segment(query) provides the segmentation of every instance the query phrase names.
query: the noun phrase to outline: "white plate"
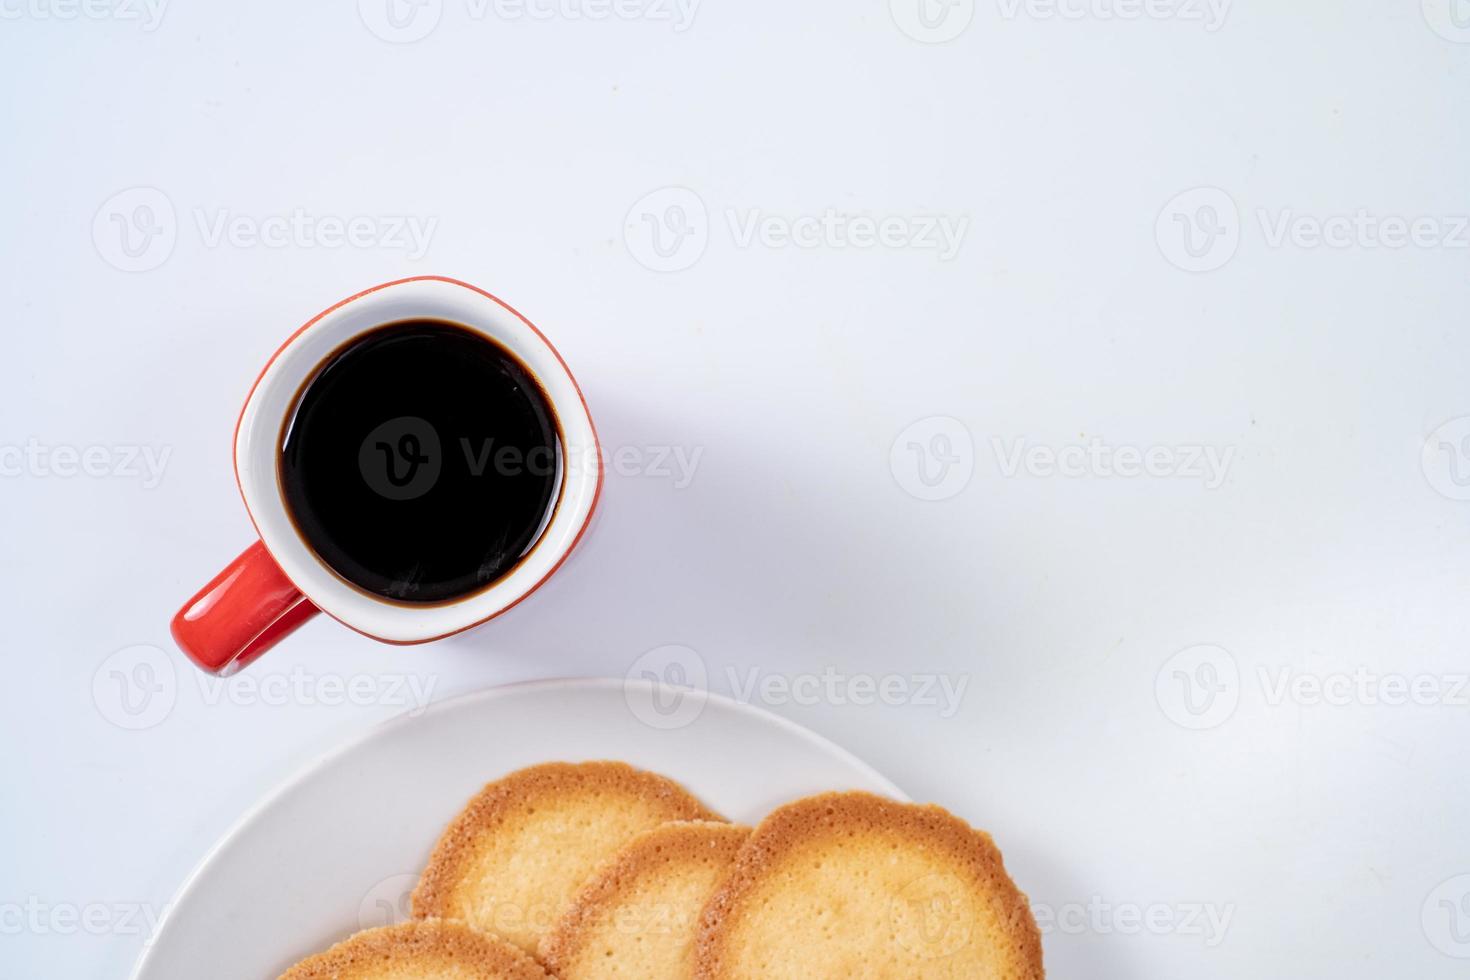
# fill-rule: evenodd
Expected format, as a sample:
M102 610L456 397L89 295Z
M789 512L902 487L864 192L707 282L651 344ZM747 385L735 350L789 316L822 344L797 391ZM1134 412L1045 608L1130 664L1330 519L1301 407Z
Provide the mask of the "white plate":
M729 819L752 823L782 802L823 790L862 789L905 799L894 785L842 749L790 721L724 698L617 680L566 680L498 688L438 704L419 717L397 719L320 761L262 802L219 843L185 883L135 970L133 980L195 978L269 980L298 960L360 929L404 919L407 895L445 824L484 783L523 766L554 760L617 759L670 776Z

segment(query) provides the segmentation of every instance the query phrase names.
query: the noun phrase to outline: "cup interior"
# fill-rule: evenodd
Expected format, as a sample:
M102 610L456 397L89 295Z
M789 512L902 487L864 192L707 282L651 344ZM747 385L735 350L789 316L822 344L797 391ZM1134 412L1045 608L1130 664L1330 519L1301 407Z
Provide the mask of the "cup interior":
M597 435L577 384L557 352L533 325L495 297L467 284L440 278L420 278L390 283L353 296L308 322L277 351L261 374L241 414L235 439L235 465L242 496L260 537L291 582L321 610L354 629L392 643L415 643L443 637L490 619L535 590L566 557L589 522L602 484ZM280 432L302 389L326 360L359 337L385 325L417 319L444 320L482 334L509 350L539 381L557 417L562 445L562 482L555 506L533 549L502 577L478 591L439 604L402 603L364 591L346 580L323 561L293 523L281 489Z

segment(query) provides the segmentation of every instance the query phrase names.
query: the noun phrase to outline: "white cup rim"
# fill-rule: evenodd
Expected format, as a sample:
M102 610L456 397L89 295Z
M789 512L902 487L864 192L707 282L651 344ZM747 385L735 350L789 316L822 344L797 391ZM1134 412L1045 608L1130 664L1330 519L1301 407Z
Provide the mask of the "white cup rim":
M283 343L263 368L244 405L235 429L234 456L236 478L248 513L264 545L290 582L321 611L358 632L391 643L422 643L452 635L496 617L534 592L565 560L587 528L600 495L603 477L598 437L580 388L558 352L532 323L498 298L467 283L437 275L394 280L353 295L312 318ZM563 482L554 513L531 552L501 578L474 593L442 603L405 603L371 594L350 583L329 567L297 531L280 488L279 432L302 387L330 355L355 338L378 327L411 319L434 319L455 323L491 338L515 354L541 384L559 421L563 446Z

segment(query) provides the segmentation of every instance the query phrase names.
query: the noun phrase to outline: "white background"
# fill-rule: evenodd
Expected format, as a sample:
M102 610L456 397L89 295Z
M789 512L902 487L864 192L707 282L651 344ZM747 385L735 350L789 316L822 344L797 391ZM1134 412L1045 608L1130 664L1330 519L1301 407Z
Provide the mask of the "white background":
M395 36L378 3L171 3L153 23L143 7L0 1L0 295L7 313L0 378L6 673L0 696L0 972L7 977L123 977L145 940L143 925L241 811L310 758L407 707L384 674L433 685L433 698L546 675L624 675L645 651L675 643L695 649L720 693L779 674L965 683L957 713L929 704L754 699L836 740L902 784L993 832L1021 886L1056 918L1044 941L1054 977L1459 977L1470 954L1466 643L1470 620L1470 422L1436 429L1470 414L1465 172L1470 169L1470 11L1440 1L1306 6L1239 0L1213 25L1159 0L1131 20L1091 2L1074 18L996 0L933 7L929 31L903 1L704 0L691 19L532 16L447 0ZM497 292L551 335L581 380L607 446L702 451L694 479L613 474L593 536L561 576L499 622L431 647L395 650L315 620L245 675L264 689L206 686L168 641L175 607L251 540L230 469L229 434L251 380L279 341L314 312L369 284L432 271ZM751 213L789 223L826 213L969 222L957 256L921 247L741 243ZM1005 463L1015 449L1201 447L1230 460L1220 486L1182 467L1163 477ZM276 247L209 233L221 216L247 230L299 211L310 219L435 222L421 258L390 241L328 247L329 231ZM1338 248L1274 235L1284 217L1299 229L1362 210L1378 218L1433 218L1425 242L1394 249L1359 228ZM1326 703L1277 683L1354 675L1421 680L1434 704L1391 704L1374 683ZM119 465L133 446L170 454L157 485ZM66 475L64 448L102 447L108 476ZM647 220L683 227L693 229L668 260L653 252ZM367 703L322 703L355 677Z

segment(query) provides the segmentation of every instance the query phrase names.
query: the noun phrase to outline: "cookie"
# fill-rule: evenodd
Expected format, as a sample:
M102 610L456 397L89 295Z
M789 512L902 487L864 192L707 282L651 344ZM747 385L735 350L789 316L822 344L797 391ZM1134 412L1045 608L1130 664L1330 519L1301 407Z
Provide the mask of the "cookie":
M434 920L424 920L360 932L321 953L311 957L287 970L278 980L552 980L545 970L529 956L506 941L474 931L463 924Z
M555 763L526 768L486 786L451 823L436 846L411 900L414 916L456 919L506 938L530 954L567 911L582 886L634 836L670 821L722 820L672 780L616 762L592 762L579 764Z
M692 975L699 980L728 980L831 977L858 978L984 978L988 980L1039 980L1044 977L1039 933L1026 898L1010 879L991 838L938 807L901 804L865 793L833 793L807 798L775 810L756 829L702 914Z
M601 980L605 978L640 978L644 980L682 980L690 975L693 943L701 911L750 833L749 828L723 823L673 822L637 836L585 886L555 929L541 940L539 959L562 980Z

